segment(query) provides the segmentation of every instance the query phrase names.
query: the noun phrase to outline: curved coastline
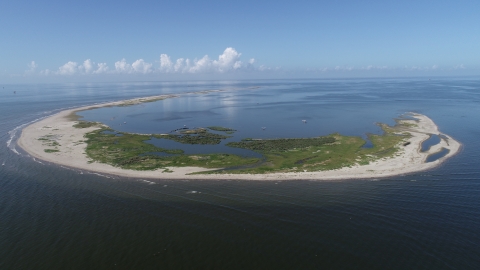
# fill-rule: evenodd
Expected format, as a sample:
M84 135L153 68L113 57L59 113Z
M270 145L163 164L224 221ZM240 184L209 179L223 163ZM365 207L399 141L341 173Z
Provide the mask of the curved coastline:
M252 174L213 174L203 175L199 174L189 175L189 173L212 170L198 167L168 167L171 173L162 173L162 170L146 171L129 170L116 167L107 164L95 162L91 163L85 152L87 145L84 141L84 135L100 127L91 127L79 129L72 126L79 121L74 117L76 112L110 106L125 106L165 99L179 97L183 94L176 95L172 94L133 99L86 106L62 111L32 124L24 128L17 143L20 147L33 157L49 162L86 171L136 178L163 179L211 179L266 180L331 180L377 178L389 177L417 172L431 169L440 165L446 160L459 152L462 145L457 141L448 135L441 133L435 123L427 116L415 113L411 113L416 120L400 120L415 124L406 131L413 136L409 139L410 144L403 147L397 156L377 160L367 165L357 165L329 171ZM427 151L421 152L422 143L432 135L442 135L440 143L433 146ZM46 136L53 136L58 144L58 152L45 152L45 146L42 140ZM439 152L444 148L450 150L446 155L432 162L425 163L428 156ZM202 94L210 91L201 91Z

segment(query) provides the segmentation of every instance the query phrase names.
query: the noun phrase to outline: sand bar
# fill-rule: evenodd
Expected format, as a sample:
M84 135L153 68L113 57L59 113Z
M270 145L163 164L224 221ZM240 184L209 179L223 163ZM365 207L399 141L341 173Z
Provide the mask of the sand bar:
M228 174L188 175L189 173L210 170L205 168L191 167L169 167L172 173L164 173L162 169L151 171L140 171L123 169L106 164L90 161L85 152L86 146L84 135L99 128L95 127L78 129L72 126L79 122L74 116L76 112L108 106L123 106L164 99L177 97L181 95L163 95L157 96L93 105L63 111L34 123L24 128L17 144L33 157L49 162L86 171L129 177L159 179L228 179L251 180L291 180L296 179L319 180L377 178L407 174L431 169L438 166L446 160L459 152L461 148L461 144L450 136L440 133L437 126L431 119L424 115L411 113L415 120L401 120L413 125L403 132L409 132L412 136L409 140L410 144L402 147L398 155L390 158L381 159L366 165L357 165L340 169L327 171L292 173L246 174ZM432 135L440 135L440 142L423 153L421 150L422 143ZM428 156L442 151L445 147L449 151L446 155L432 162L426 162ZM47 144L54 142L58 152L45 152L46 148L53 148ZM47 142L41 138L50 138Z

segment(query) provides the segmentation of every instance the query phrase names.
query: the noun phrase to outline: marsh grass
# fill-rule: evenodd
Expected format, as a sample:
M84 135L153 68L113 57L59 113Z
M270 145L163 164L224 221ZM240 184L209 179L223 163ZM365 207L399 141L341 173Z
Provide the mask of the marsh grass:
M116 106L120 107L124 107L136 105L143 103L147 103L154 102L162 100L173 97L174 96L165 96L167 97L149 98L142 98L134 100L129 100L125 101L118 105Z
M101 129L86 134L86 141L87 145L86 152L89 158L95 161L127 169L144 170L153 170L168 167L174 167L195 166L207 168L221 168L231 166L237 166L255 163L259 159L251 158L245 158L235 155L219 153L200 155L185 155L182 149L164 149L145 142L151 139L151 135L144 135L124 133L118 133L123 135L121 136L106 133L103 131L114 131L110 129ZM162 152L174 155L172 156L160 156L153 154L155 152ZM192 136L193 135L184 135L180 137ZM181 141L191 141L183 139Z
M154 138L163 139L167 139L171 140L185 144L196 144L207 145L205 144L214 145L219 144L222 140L231 137L225 135L217 134L208 132L207 130L202 128L187 130L183 130L178 134L171 134L153 135Z
M227 134L232 134L237 131L237 130L229 128L218 126L208 126L210 127L206 127L209 129L215 131L225 132Z
M78 121L83 117L79 115L78 116L77 111L72 111L70 114L65 117L67 120L72 121Z
M58 138L59 139L58 135L48 134L49 135L45 135L37 139L40 141L42 141L42 145L46 146L55 147L60 146L60 143L57 142Z
M102 126L102 124L97 122L82 121L78 121L77 123L73 125L73 127L78 128L83 128L98 127Z
M385 132L381 135L369 134L368 137L373 144L373 148L363 148L365 141L361 137L349 136L344 136L337 133L322 137L308 138L276 139L261 140L248 138L238 142L229 142L228 146L246 149L258 152L264 156L264 161L257 158L247 158L231 154L221 153L187 155L180 149L164 149L146 142L153 137L173 140L185 144L217 144L229 136L212 133L202 128L183 131L179 134L157 135L147 135L116 132L110 129L104 128L86 134L87 152L88 157L93 161L110 164L121 168L139 170L148 170L163 169L163 172L170 172L166 167L178 167L193 166L207 168L215 168L220 170L201 173L251 173L256 174L280 172L298 172L331 170L358 165L366 165L373 161L398 155L401 149L410 136L407 132L398 134L400 128L379 124ZM172 154L171 156L162 156L151 154L156 152L161 152ZM103 131L112 131L107 133Z
M323 137L300 139L248 140L244 140L240 142L233 142L226 145L261 152L266 158L266 162L258 167L237 170L233 171L229 170L215 172L218 173L251 173L256 174L261 173L321 171L339 169L345 167L351 167L357 165L366 165L375 160L391 157L398 153L405 140L411 135L399 135L395 134L396 128L385 125L380 125L385 132L381 135L367 135L373 144L373 148L361 148L366 143L361 137L349 136L343 136L338 133Z

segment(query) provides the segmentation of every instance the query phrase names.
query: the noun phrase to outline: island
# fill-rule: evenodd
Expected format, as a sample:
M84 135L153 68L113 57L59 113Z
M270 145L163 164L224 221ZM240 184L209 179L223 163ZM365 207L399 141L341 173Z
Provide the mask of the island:
M358 179L389 177L432 169L459 152L462 145L450 136L439 132L436 124L427 116L416 113L408 113L409 117L396 119L396 125L379 124L383 131L382 135L368 134L373 147L364 147L366 141L360 137L342 135L337 133L311 138L288 138L266 139L245 138L236 142L229 142L227 146L246 149L259 153L261 157L244 157L228 153L196 154L185 154L182 149L164 149L146 142L152 138L172 140L184 144L218 144L236 131L233 127L210 126L191 129L184 127L167 134L139 134L120 132L112 129L103 123L82 121L76 113L81 111L110 106L129 106L171 98L179 98L181 94L154 96L87 106L63 111L34 123L24 128L17 144L33 158L87 172L138 178L179 179L228 179L251 180L292 180L296 179L315 180ZM425 149L421 145L434 136L439 142Z

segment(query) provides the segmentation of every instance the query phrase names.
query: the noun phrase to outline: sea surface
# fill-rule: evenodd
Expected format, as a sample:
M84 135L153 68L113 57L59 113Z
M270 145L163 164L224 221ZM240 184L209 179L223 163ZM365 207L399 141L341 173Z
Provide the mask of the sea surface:
M106 83L84 84L8 84L0 86L0 269L480 269L480 78L403 78L394 79L286 80ZM434 170L380 179L319 181L153 180L103 175L59 166L34 159L15 145L23 126L68 108L153 95L181 93L181 97L133 106L104 108L80 113L86 120L102 121L118 131L145 133L166 133L181 127L225 126L239 130L229 140L245 138L314 137L335 133L365 137L369 133L380 133L379 122L394 125L394 119L409 111L425 114L436 122L440 130L464 144L461 152ZM215 148L189 149L194 152L229 151L225 145ZM205 90L227 90L206 94L194 94Z

